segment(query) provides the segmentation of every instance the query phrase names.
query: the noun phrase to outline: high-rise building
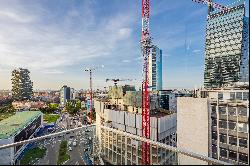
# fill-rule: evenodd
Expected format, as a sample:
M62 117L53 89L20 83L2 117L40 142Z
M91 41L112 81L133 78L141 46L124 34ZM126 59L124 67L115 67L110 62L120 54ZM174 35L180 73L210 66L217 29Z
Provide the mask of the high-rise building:
M153 46L151 52L150 56L149 57L149 86L152 87L152 90L162 90L162 50L157 47L158 46Z
M60 102L63 107L69 99L70 101L70 95L71 97L70 89L71 91L70 87L68 87L65 85L61 88L60 93Z
M12 71L12 95L15 100L30 100L33 95L33 83L30 78L30 71L27 69L19 68Z
M210 13L207 20L206 35L205 63L204 83L205 87L221 87L225 85L229 84L233 82L244 81L248 81L249 77L248 71L249 69L248 61L249 57L249 52L248 48L249 44L248 38L249 30L249 19L245 15L245 5L243 0L233 6L229 6L229 10L225 11L214 11Z

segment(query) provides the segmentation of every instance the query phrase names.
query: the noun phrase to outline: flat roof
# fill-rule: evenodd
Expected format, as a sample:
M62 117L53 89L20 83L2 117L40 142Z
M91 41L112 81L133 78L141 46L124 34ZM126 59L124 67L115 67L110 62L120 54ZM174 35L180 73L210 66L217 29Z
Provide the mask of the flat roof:
M0 139L5 139L15 135L18 132L28 125L33 120L43 114L39 111L24 111L22 112L16 112L16 114L8 118L1 121L0 122Z

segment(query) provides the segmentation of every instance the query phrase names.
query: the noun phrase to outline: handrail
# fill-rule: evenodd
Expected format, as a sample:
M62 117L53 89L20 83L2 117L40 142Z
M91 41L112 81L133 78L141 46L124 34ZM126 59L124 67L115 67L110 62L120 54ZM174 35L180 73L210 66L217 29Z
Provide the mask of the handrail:
M135 135L128 133L115 129L103 126L99 126L99 127L107 130L112 131L116 133L136 139L141 141L151 143L149 144L155 145L168 150L189 156L193 158L195 158L204 161L209 162L214 164L225 165L232 165L232 164L224 162L224 161L217 160L210 157L205 156L200 154L195 153L184 149L178 148L171 146L158 142L148 139Z
M91 124L93 125L88 125L76 128L63 131L55 133L49 134L47 135L34 138L33 138L26 140L14 143L3 145L0 146L0 150L3 149L9 148L11 147L20 145L32 142L35 142L40 140L44 140L44 139L53 137L65 134L69 132L71 132L81 130L85 128L95 126L95 124Z
M158 142L148 139L135 135L128 133L115 129L103 126L99 126L98 124L98 127L126 136L141 141L150 143L151 145L155 145L168 150L182 154L193 158L201 160L207 162L215 164L224 165L233 165L229 163L228 163L208 157L207 156L196 153L183 149L174 147ZM47 138L49 138L65 134L69 132L77 131L80 130L90 127L96 126L96 124L91 124L93 125L87 125L80 127L60 132L54 133L47 135L39 137L26 140L14 143L4 145L0 146L0 150L28 143L46 139Z

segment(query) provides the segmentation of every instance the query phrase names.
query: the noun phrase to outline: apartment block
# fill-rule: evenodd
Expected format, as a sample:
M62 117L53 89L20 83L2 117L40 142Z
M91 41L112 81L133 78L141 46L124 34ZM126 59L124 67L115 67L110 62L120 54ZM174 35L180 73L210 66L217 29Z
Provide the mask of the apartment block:
M64 106L68 100L70 100L71 95L70 90L71 90L69 86L68 88L65 84L61 89L60 92L60 104Z
M229 87L206 89L200 90L200 98L178 98L177 110L177 130L178 138L177 147L183 148L182 147L193 149L198 145L201 146L208 145L206 153L203 150L195 149L195 151L202 154L207 154L210 157L230 163L234 164L247 165L249 162L249 87L248 82L244 84L235 84ZM190 128L195 129L199 132L201 136L197 136L197 138L193 132L187 132L185 125L186 125ZM199 140L207 134L204 131L208 132L207 138L204 138L203 144L198 144ZM199 100L207 100L207 103L204 103L202 107L196 108L203 103ZM195 118L198 116L207 117L207 119ZM191 120L190 114L194 111L195 113ZM185 133L185 138L180 136ZM192 138L191 142L186 138ZM202 128L205 130L198 130Z

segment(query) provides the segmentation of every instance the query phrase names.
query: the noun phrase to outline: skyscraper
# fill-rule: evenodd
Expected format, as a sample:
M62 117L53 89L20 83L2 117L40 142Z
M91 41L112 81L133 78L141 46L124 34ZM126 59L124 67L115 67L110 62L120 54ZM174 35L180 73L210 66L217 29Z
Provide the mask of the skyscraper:
M248 73L249 68L248 64L249 54L248 47L249 43L248 41L249 27L248 29L249 23L248 18L245 17L245 8L244 1L240 1L240 4L235 5L230 7L229 11L214 11L210 13L207 20L206 35L205 65L204 82L205 87L221 87L228 84L233 82L244 81L248 81L249 78Z
M71 95L69 94L71 94L70 91L70 87L68 87L65 85L61 88L60 93L60 101L61 105L63 105L64 106L68 100L70 100Z
M153 87L152 88L152 90L162 90L162 50L157 47L158 46L153 46L151 52L150 56L149 57L149 86Z
M12 95L15 101L16 100L28 100L32 98L33 94L33 83L30 78L30 71L27 69L19 68L12 71Z

